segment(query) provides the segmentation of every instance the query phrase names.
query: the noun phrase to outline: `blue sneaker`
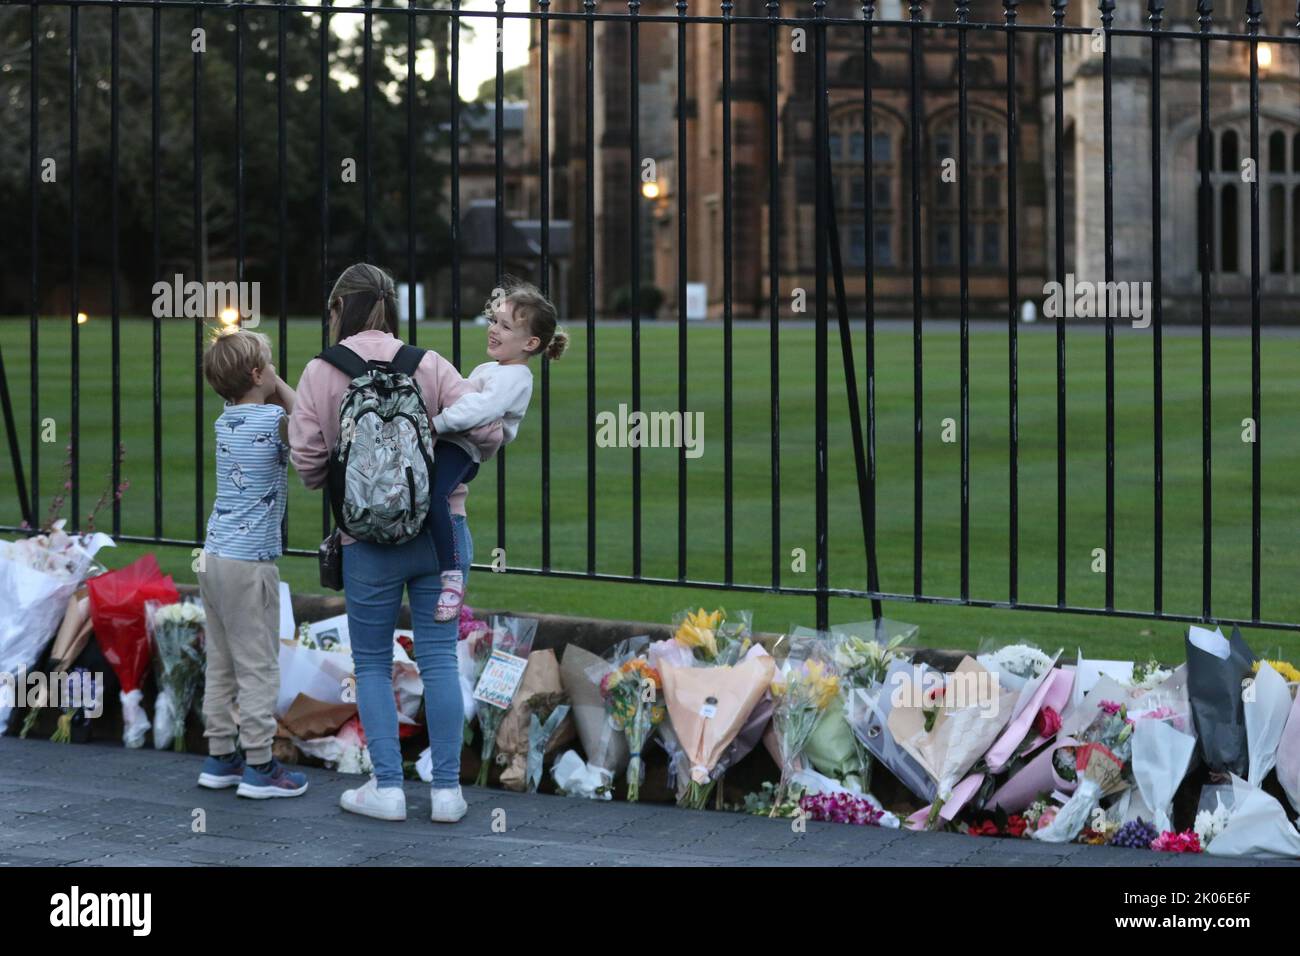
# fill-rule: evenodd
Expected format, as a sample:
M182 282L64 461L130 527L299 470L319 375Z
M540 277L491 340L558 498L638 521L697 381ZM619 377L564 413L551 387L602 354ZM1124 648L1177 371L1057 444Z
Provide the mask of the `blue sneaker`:
M211 755L206 758L198 779L198 786L214 789L223 789L239 785L243 777L245 766L243 757L237 751L226 755Z
M305 792L308 786L307 780L304 774L288 770L273 758L270 773L261 773L251 765L245 765L237 791L238 796L259 799L299 796Z

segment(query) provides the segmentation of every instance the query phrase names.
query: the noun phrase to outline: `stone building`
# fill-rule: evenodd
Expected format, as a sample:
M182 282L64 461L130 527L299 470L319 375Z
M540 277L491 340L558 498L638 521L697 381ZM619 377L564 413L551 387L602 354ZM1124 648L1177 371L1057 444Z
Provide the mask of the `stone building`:
M956 30L927 28L921 35L920 124L913 134L910 30L879 25L872 33L870 130L864 120L864 28L854 23L826 28L831 180L850 308L859 315L865 304L869 251L877 316L911 316L913 295L912 142L919 138L920 267L923 316L957 316L960 288L959 188L954 172L959 150ZM718 24L687 25L684 97L687 191L679 197L677 24L644 22L639 27L639 156L632 157L628 23L602 20L594 25L595 285L597 315L609 315L613 293L629 284L635 253L631 204L638 204L641 281L664 292L663 316L677 315L679 210L686 209L688 282L704 284L711 317L724 309L723 71L722 30ZM792 26L739 23L731 25L731 299L736 318L769 314L769 235L776 228L780 314L790 315L794 289L815 290L814 37L797 38ZM1159 168L1162 286L1167 320L1199 320L1198 221L1199 40L1162 39L1158 145L1151 129L1151 43L1145 38L1115 38L1112 49L1113 250L1115 280L1150 281L1154 267L1152 163ZM968 31L967 186L970 228L965 240L972 317L1004 318L1011 307L1008 268L1007 36L1003 30ZM1260 58L1259 234L1267 321L1282 321L1300 289L1300 70L1294 45L1266 44ZM1249 157L1248 44L1213 40L1210 83L1214 321L1249 321L1251 205L1242 165ZM1019 130L1016 160L1017 303L1043 300L1045 284L1056 277L1054 40L1042 31L1017 33L1015 104ZM1065 270L1079 280L1105 279L1102 57L1091 34L1064 39L1062 141ZM568 299L581 315L587 302L586 24L553 20L549 31L551 217L573 223ZM1282 0L1265 0L1260 33L1294 34L1294 13ZM1164 30L1197 30L1195 0L1171 0L1164 9ZM1147 29L1146 6L1128 1L1116 8L1115 27ZM973 0L968 11L972 23L1003 23L1002 0ZM529 103L539 103L539 22L534 21L527 87ZM1050 24L1051 5L1037 0L1017 5L1019 24ZM1070 27L1099 27L1097 6L1070 5L1064 15ZM827 0L826 16L861 19L861 5ZM1217 16L1214 31L1245 32L1242 10ZM541 146L536 122L524 132L530 165L540 166ZM906 19L907 8L892 0L875 6L876 19ZM766 16L767 4L751 0L734 4L735 15ZM675 14L673 3L657 0L640 4L641 14ZM529 216L541 214L536 178L526 185ZM925 4L925 19L955 20L954 11ZM551 10L581 12L581 0L554 0ZM769 98L769 52L774 41L776 97ZM778 184L775 218L768 199L772 175ZM773 136L778 162L768 159Z

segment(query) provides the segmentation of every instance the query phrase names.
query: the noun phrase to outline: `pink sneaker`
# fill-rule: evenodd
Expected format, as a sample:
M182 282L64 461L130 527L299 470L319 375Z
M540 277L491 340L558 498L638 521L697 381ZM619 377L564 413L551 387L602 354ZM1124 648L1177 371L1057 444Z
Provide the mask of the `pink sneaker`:
M442 587L435 613L435 621L440 622L456 621L459 617L464 596L464 577L462 571L444 571L441 575L441 581Z

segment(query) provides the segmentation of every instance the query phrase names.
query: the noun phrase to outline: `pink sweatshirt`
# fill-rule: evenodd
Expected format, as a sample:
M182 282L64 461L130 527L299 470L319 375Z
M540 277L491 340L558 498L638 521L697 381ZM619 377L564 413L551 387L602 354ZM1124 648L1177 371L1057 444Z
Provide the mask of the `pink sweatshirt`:
M296 388L297 396L288 429L292 463L307 488L317 489L326 484L329 456L338 439L340 404L350 380L345 373L319 359L313 359L306 366ZM453 365L436 352L427 351L417 369L414 378L420 389L431 420L463 395L476 389L460 376ZM369 330L340 341L365 360L391 361L403 342L385 331ZM464 433L480 450L485 460L495 454L504 439L500 421ZM467 487L460 483L448 498L452 514L464 515ZM345 545L355 540L344 534L342 540Z

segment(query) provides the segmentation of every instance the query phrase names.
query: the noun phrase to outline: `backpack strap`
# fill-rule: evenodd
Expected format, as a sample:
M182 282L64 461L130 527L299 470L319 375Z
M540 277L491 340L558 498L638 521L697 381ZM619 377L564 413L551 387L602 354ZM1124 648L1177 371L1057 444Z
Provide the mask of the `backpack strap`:
M403 343L389 365L395 371L413 377L427 350Z
M318 354L316 358L323 360L346 374L351 379L355 379L366 373L370 367L359 355L340 343L327 348Z

